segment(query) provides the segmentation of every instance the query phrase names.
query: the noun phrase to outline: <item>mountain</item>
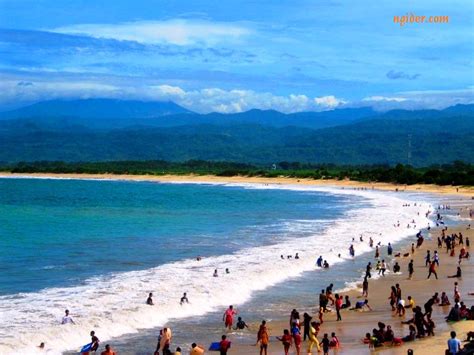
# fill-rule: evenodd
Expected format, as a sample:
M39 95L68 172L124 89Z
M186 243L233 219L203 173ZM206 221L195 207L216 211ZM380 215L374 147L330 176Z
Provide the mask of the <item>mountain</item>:
M114 129L118 128L147 126L162 127L172 127L186 125L211 124L215 125L242 124L258 124L276 127L295 126L317 129L349 123L364 118L372 117L377 114L370 108L359 108L339 109L321 112L307 112L287 114L272 110L263 110L253 109L242 113L226 114L217 113L201 114L194 113L172 102L151 102L105 99L87 99L83 100L55 100L41 102L11 111L0 113L0 125L2 120L22 119L22 125L45 127L52 129L68 129L81 126L93 129Z
M0 113L0 119L34 118L38 120L51 119L76 119L77 123L84 124L88 123L93 124L95 120L109 120L116 119L121 120L138 118L149 119L170 115L191 113L192 112L172 102L141 101L108 99L80 99L76 100L56 100L44 101L10 111Z
M417 166L448 163L458 160L474 163L474 115L469 106L439 111L397 111L342 125L317 129L293 126L277 127L260 124L242 122L242 118L248 118L243 112L233 123L221 124L193 124L176 127L132 127L117 129L99 130L86 127L71 127L60 130L21 120L0 121L0 161L9 162L48 160L77 161L134 160L155 160L182 161L193 159L241 162L259 164L269 164L282 161L295 161L311 163L360 164L385 164L408 163ZM264 111L268 117L282 117L280 113ZM227 115L211 114L216 119L226 119ZM189 114L195 119L200 116ZM252 114L260 115L255 110ZM175 116L164 116L168 119Z

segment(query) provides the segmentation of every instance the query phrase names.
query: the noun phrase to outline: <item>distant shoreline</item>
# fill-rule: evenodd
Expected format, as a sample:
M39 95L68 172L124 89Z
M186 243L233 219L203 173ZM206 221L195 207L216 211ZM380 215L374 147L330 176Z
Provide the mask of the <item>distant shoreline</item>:
M319 179L320 180L311 179L287 177L282 176L278 177L263 177L235 176L227 177L212 175L196 175L192 174L180 175L142 175L120 174L94 174L34 173L18 173L0 172L0 178L28 178L61 179L73 179L84 180L88 179L101 180L136 181L190 183L245 183L268 184L290 184L306 186L322 186L346 188L359 188L392 191L425 192L446 195L456 195L474 198L474 187L470 186L452 186L448 185L444 186L427 184L417 184L409 185L389 183L373 182L363 182L351 180Z

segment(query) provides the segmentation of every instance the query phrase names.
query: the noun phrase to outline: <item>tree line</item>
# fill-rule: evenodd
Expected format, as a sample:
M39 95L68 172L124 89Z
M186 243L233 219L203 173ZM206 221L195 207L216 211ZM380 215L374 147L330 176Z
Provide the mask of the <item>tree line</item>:
M89 174L163 175L168 174L184 175L188 174L226 176L256 176L272 178L277 177L291 177L295 178L351 180L363 182L382 182L402 184L417 184L458 185L474 186L474 165L458 161L449 164L437 165L426 167L414 167L409 165L399 164L394 166L384 165L361 165L357 166L326 164L312 164L296 162L281 162L269 165L255 165L244 163L195 160L190 160L182 162L173 162L161 160L153 160L151 161L119 161L97 162L73 162L51 161L21 162L13 164L6 164L0 165L0 171L15 173Z

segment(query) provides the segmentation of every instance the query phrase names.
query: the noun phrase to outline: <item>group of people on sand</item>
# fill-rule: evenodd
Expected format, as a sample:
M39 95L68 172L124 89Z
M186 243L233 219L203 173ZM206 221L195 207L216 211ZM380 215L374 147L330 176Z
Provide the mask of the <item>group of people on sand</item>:
M412 315L410 319L401 322L409 326L407 335L396 337L390 325L386 326L383 322L378 322L378 328L374 328L371 333L366 333L362 341L367 344L372 348L379 347L385 345L400 345L405 342L409 342L428 336L434 336L435 323L432 317L433 308L436 304L442 307L449 307L451 304L446 292L442 292L441 298L437 292L424 303L423 308L417 306L412 296L408 296L407 301L402 298L402 291L398 283L391 287L389 298L392 311L400 317L405 317L407 308L412 310ZM462 233L456 234L449 236L446 235L447 227L443 227L441 237L438 237L438 248L442 248L446 244L447 253L454 257L456 245L462 247L460 252L459 263L456 273L448 278L462 278L462 271L460 265L463 259L470 256L465 249ZM458 282L455 282L453 293L454 304L445 320L451 322L459 321L464 319L469 320L474 320L474 306L468 308L461 300L461 295ZM440 256L436 249L432 255L430 250L428 250L425 257L425 265L428 269L428 279L433 275L438 279L436 269L440 264ZM460 341L456 339L456 333L451 331L451 337L447 342L448 348L446 353L453 354L461 353L461 345ZM408 263L409 281L412 277L414 272L413 259ZM370 262L367 268L364 283L370 275ZM467 346L474 350L474 345L471 341ZM368 291L363 289L363 295L367 297ZM421 232L416 236L420 241ZM438 212L438 220L443 219ZM413 245L412 253L416 252Z

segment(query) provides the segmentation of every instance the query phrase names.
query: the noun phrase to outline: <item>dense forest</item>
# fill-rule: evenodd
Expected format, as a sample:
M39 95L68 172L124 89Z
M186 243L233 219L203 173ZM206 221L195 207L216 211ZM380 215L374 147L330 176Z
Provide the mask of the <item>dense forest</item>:
M255 165L240 163L192 160L184 162L170 162L158 160L154 161L121 161L77 163L57 162L24 162L0 166L0 171L16 173L41 173L116 174L142 175L189 174L227 176L239 176L286 177L320 179L347 179L365 182L386 182L402 184L409 184L422 183L426 184L474 186L474 165L461 162L445 165L439 165L422 168L417 168L407 165L399 164L395 166L338 166L330 164L317 165L295 162L282 162L269 166Z
M259 166L273 164L280 161L297 161L310 164L363 165L383 164L394 165L400 163L423 167L439 164L448 164L458 160L474 164L474 105L458 105L442 110L421 110L415 111L397 110L378 114L366 108L343 109L323 112L308 112L285 114L274 111L253 110L237 114L219 114L215 113L204 115L182 112L181 108L169 103L159 106L136 102L80 101L67 105L63 103L44 103L7 114L0 120L0 164L13 163L24 161L56 161L79 162L158 160L179 162L191 160L242 162ZM74 106L79 117L71 117Z

